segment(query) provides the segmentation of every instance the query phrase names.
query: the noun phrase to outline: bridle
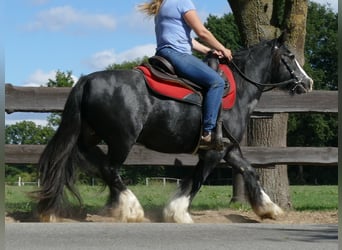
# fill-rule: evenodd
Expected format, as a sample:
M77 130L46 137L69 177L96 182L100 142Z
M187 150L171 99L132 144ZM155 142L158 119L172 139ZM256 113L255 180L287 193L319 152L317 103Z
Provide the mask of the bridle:
M302 82L303 78L301 78L296 74L294 69L288 64L284 57L286 56L292 58L290 59L294 59L294 55L290 53L291 54L285 55L281 55L281 61L285 66L289 72L292 78L288 80L279 82L277 83L263 83L257 82L249 78L233 61L226 62L227 64L231 64L236 70L240 75L243 78L248 82L254 85L262 92L266 92L271 90L277 87L279 87L293 83L294 85L292 89L290 90L294 92L298 87L303 88ZM277 49L277 47L274 48Z
M289 72L292 78L288 80L275 83L263 83L257 82L249 78L236 64L233 60L231 61L226 60L228 59L224 59L223 63L225 63L228 65L232 65L240 75L240 76L248 82L254 85L262 92L266 92L271 90L277 87L279 87L293 83L294 87L290 90L293 92L299 87L305 89L302 83L303 78L299 77L295 72L295 71L288 63L285 59L285 56L290 58L291 59L296 59L294 58L294 54L290 53L285 55L281 55L280 61L284 64L286 68ZM226 130L228 138L233 142L233 145L237 146L238 149L242 155L242 152L238 141L234 136L233 138L232 134L229 129L226 125L227 124L223 123L223 128ZM275 45L274 49L278 49L277 45L276 47ZM296 63L298 64L297 60Z

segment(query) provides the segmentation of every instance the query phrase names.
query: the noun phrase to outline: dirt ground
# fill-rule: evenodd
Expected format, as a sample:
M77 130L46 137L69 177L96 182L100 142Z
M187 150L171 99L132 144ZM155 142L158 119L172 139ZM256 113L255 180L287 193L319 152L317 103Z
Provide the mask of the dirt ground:
M196 211L190 212L195 223L256 223L279 224L338 224L338 212L334 211L304 212L288 211L276 220L266 219L263 220L259 218L251 211L242 211L226 209L222 210L214 210ZM97 222L110 223L117 222L115 219L107 216L101 215L101 213L93 214L86 214L86 213L81 216L75 216L68 219L63 219L64 222ZM6 214L5 223L35 222L39 221L36 215L25 213L16 213L14 214ZM162 222L161 217L161 211L145 211L145 222L154 223Z

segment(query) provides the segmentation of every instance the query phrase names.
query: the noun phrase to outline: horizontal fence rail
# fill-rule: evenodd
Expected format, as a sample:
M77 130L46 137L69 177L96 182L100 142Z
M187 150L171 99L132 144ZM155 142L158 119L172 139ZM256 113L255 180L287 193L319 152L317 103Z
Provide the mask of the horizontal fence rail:
M269 164L271 167L275 164L309 165L319 165L332 166L337 165L338 157L338 149L334 147L329 147L325 148L321 147L274 147L270 148L266 147L242 147L242 151L247 159L255 166L267 167ZM140 145L135 145L132 149L128 157L124 163L126 165L159 165L192 166L196 165L198 159L195 155L187 154L170 154L162 153L150 150ZM45 145L5 145L5 162L8 164L34 164L38 163L39 157L44 149ZM106 146L100 147L106 152Z
M285 147L281 148L273 147L242 147L243 155L256 167L271 167L277 164L300 165L305 165L336 166L338 161L338 149L334 147ZM256 117L276 113L338 113L338 91L314 91L308 94L290 96L288 93L279 91L265 92L259 102L255 110ZM59 112L63 110L66 100L71 88L28 87L22 87L6 84L5 88L6 94L5 111L9 114L15 112ZM169 154L161 153L147 149L140 145L135 145L124 163L126 165L160 165L195 166L198 160L195 155L187 154ZM45 145L5 145L5 164L37 164ZM106 150L105 145L101 149Z
M256 106L255 112L268 113L286 113L299 112L334 113L338 112L338 91L314 91L308 94L290 96L287 92L279 91L265 92ZM68 95L71 89L63 87L59 88L37 87L22 87L14 86L10 84L6 84L5 88L6 96L5 108L7 113L20 112L55 112L62 111Z

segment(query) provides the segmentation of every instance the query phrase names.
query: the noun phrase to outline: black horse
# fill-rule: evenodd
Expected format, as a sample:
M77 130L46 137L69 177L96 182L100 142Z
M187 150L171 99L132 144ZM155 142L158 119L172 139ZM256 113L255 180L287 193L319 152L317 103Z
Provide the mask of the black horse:
M64 192L66 187L80 200L80 196L74 186L76 178L76 167L100 177L108 185L110 192L107 206L120 221L143 221L144 212L137 198L124 184L118 172L134 144L138 143L156 151L168 153L191 153L196 147L201 128L201 107L155 95L147 88L143 74L137 70L98 71L81 78L72 90L66 102L60 126L42 154L39 163L41 189L37 192L39 213L41 221L56 221L62 216L65 203ZM252 47L240 51L234 54L233 69L237 85L237 99L233 108L222 112L223 134L240 142L249 119L263 91L275 87L299 94L311 91L313 82L299 65L293 54L285 47L283 36L277 39L262 42ZM199 160L192 176L183 179L182 183L163 211L165 221L172 222L191 223L192 219L188 211L191 202L212 170L224 159L228 165L240 172L243 176L249 201L255 213L261 217L274 218L283 212L262 189L255 171L248 161L244 158L237 144L230 144L221 151L213 150L198 150ZM108 152L104 152L96 145L103 140L108 146Z

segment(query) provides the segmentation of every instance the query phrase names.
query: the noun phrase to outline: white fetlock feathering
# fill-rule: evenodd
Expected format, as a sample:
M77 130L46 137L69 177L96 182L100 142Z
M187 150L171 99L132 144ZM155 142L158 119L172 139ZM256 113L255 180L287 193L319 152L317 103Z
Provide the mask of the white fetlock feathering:
M262 201L259 207L254 207L253 209L256 214L261 218L266 218L275 219L284 213L282 209L272 201L268 195L262 190L261 193L262 199L261 197Z
M117 215L119 218L121 222L142 222L144 219L144 212L142 207L140 203L136 197L131 190L127 189L120 194L119 200L119 204L118 206L113 213Z
M177 193L170 201L166 207L164 208L163 215L165 222L186 223L193 223L191 216L188 211L188 208L190 204L190 196L179 196Z

